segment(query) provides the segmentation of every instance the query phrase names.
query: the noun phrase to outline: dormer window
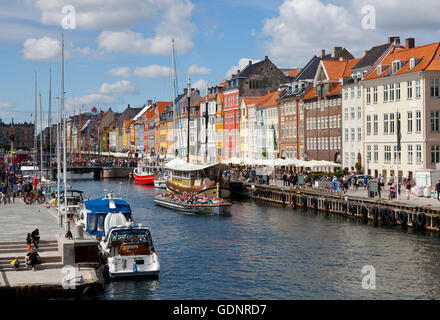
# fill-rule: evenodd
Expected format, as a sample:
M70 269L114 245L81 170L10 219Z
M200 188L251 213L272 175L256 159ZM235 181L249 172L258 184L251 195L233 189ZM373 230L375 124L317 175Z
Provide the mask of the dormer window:
M410 68L409 66L410 70L414 68L415 66L415 58L411 58L410 61Z
M377 68L377 75L380 75L382 72L382 65L378 65Z
M398 72L401 68L401 61L399 60L395 60L397 61L393 61L392 66L392 72L393 74Z

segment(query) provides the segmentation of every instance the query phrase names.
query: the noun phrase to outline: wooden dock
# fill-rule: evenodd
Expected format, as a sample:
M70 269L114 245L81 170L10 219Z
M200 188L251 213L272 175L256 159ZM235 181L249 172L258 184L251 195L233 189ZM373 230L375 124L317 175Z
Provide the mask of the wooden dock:
M382 224L392 225L401 225L416 229L422 229L440 232L440 205L434 205L437 203L428 200L424 201L393 200L373 198L362 196L358 193L345 193L338 191L333 191L312 187L285 187L255 184L244 184L245 195L251 198L277 203L294 208L299 207L322 211L327 214L337 214L359 219L376 221Z

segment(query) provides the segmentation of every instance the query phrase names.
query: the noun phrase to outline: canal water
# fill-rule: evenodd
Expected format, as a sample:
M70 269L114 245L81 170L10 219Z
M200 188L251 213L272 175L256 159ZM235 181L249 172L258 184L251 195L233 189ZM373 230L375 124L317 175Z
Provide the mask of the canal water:
M103 195L105 190L119 194L130 203L136 222L149 226L161 264L159 280L143 279L113 281L108 284L104 294L95 298L102 299L307 299L438 299L440 291L440 236L432 233L421 233L394 227L385 227L346 218L268 204L251 200L235 200L229 216L208 216L184 214L154 205L153 200L156 190L151 186L134 185L126 180L111 180L73 179L68 184L85 192L85 197L95 198ZM370 268L366 274L362 273L364 266L373 266L375 271L375 289L364 289L362 285L363 276L374 276Z

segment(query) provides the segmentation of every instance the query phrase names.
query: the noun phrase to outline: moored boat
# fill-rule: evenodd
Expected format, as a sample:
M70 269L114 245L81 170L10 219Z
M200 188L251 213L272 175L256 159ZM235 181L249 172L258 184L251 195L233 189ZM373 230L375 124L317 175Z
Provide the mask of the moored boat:
M155 167L141 166L139 166L133 170L132 176L134 180L134 182L138 184L153 185L154 183L154 176L157 172L159 169Z
M205 195L222 198L231 198L231 191L228 185L222 182L220 172L221 168L221 164L199 165L185 162L184 160L178 159L174 159L165 165L169 172L168 179L166 183L167 190L178 194L189 193L205 194Z
M194 194L190 195L189 200L184 200L187 195L176 195L172 196L171 194L166 193L162 194L157 194L154 199L155 204L167 208L189 213L210 214L223 214L228 213L230 208L232 204L222 199L208 196L206 195ZM195 198L200 200L191 200Z

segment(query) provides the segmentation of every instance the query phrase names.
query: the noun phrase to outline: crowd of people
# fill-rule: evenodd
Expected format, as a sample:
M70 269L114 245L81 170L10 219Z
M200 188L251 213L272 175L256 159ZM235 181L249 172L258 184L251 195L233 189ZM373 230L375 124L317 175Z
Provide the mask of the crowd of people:
M224 200L220 198L215 197L206 195L207 194L201 194L193 192L185 192L180 194L169 192L165 192L167 193L158 194L159 197L161 197L177 202L184 204L219 204L224 203Z
M136 167L138 164L138 160L131 158L120 158L102 157L96 158L98 157L92 157L94 158L84 159L81 161L73 159L68 161L69 166L76 167L92 166L115 167Z

